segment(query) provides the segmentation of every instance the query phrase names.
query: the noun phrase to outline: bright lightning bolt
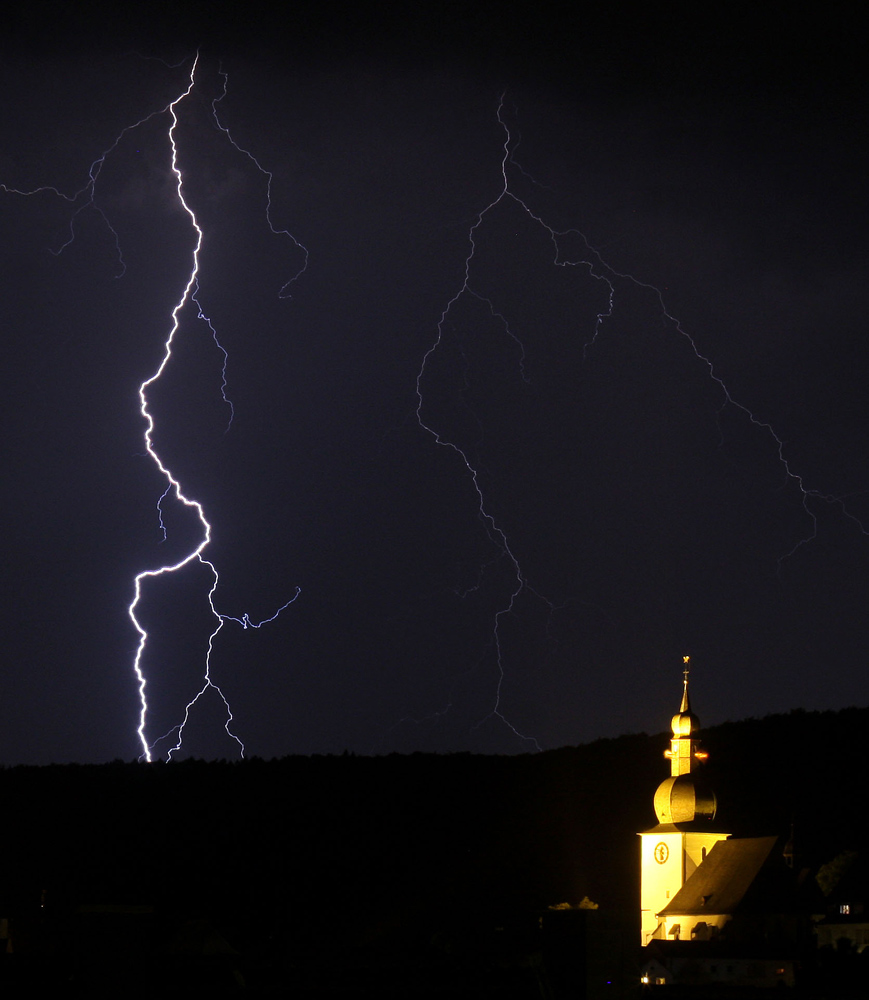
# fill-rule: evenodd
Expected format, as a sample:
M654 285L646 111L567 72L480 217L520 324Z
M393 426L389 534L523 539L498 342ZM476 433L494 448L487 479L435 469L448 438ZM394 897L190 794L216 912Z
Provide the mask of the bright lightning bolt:
M503 134L498 193L475 217L467 232L468 251L464 259L461 283L443 309L437 322L434 340L423 356L416 379L416 415L419 426L438 446L454 453L471 485L477 515L497 553L496 559L507 562L512 582L494 614L491 643L494 649L496 675L489 714L476 725L494 718L524 742L540 748L535 738L520 731L505 714L502 706L506 680L502 628L505 617L513 612L522 593L529 592L554 611L556 606L532 588L506 534L491 511L481 481L481 465L472 461L467 448L437 429L431 417L425 417L426 403L424 385L431 361L444 344L447 328L458 305L465 300L477 301L498 324L518 354L517 375L526 383L525 354L523 341L494 301L475 286L475 269L480 233L490 217L508 203L544 232L552 246L551 265L561 268L580 268L603 287L605 305L597 313L582 352L583 361L589 358L616 308L619 286L630 285L651 292L665 324L688 342L691 350L721 394L720 414L730 406L771 439L786 482L796 486L809 526L807 531L779 561L779 566L802 546L817 538L817 517L811 506L812 499L835 506L865 534L869 534L863 524L845 509L845 498L826 494L807 487L802 476L793 470L785 452L785 443L771 423L757 416L751 409L734 398L728 386L698 344L666 306L662 290L612 267L578 229L558 230L548 224L511 186L511 176L521 176L535 183L514 158L518 142L505 119L505 95L501 95L496 118ZM430 718L439 719L451 709L452 701ZM578 253L566 249L579 240L583 249Z
M153 444L154 419L148 406L148 389L160 378L170 361L174 341L180 326L180 316L188 301L195 303L198 318L206 323L223 358L221 395L230 408L230 424L232 419L232 405L225 394L227 353L218 339L215 329L196 296L199 288L198 280L203 233L195 214L185 197L183 175L178 164L176 133L178 122L177 107L194 89L198 55L192 64L188 88L167 107L172 121L168 134L171 150L171 169L176 181L177 199L186 214L196 235L190 274L182 295L172 312L172 326L165 342L163 356L157 370L139 386L140 412L146 424L144 439L147 452L167 482L167 488L160 500L161 504L170 491L178 502L195 512L202 529L202 538L198 545L177 562L139 573L134 581L134 598L128 609L130 618L140 637L133 665L138 685L140 708L137 732L145 760L152 760L152 747L146 736L148 706L146 677L142 666L149 636L136 615L142 595L142 581L179 571L195 560L209 569L213 581L208 593L208 604L216 623L208 639L202 687L185 707L183 720L176 729L177 741L168 753L168 758L181 749L183 734L193 708L210 688L218 695L226 710L225 731L238 745L243 757L245 745L231 728L234 717L228 699L211 676L211 657L215 640L227 620L235 621L245 628L260 626L274 619L299 596L299 590L269 618L259 623L252 622L246 612L241 619L221 614L214 605L214 595L220 581L215 564L203 555L211 541L212 528L200 503L184 494L180 483L160 458ZM235 148L249 157L267 177L267 221L273 232L290 233L276 230L271 221L271 173L265 171L251 154L239 147L217 117L216 103L226 95L227 75L222 70L223 92L212 104L214 119ZM280 290L281 297L287 296L287 289L307 265L307 252L293 237L293 242L305 253L301 270Z
M179 163L178 131L180 106L194 91L200 54L193 59L186 86L169 104L121 130L111 144L91 163L86 184L72 195L47 185L25 191L0 184L0 191L29 197L45 193L54 195L75 206L69 221L69 234L52 253L60 256L76 239L76 225L82 213L91 208L101 217L113 238L118 264L118 278L124 275L126 267L118 234L96 199L98 181L107 159L117 148L126 135L153 119L167 114L170 123L166 134L171 152L170 165L178 205L186 215L194 238L190 269L182 294L171 312L171 326L163 346L162 358L155 371L138 386L139 411L146 426L143 437L146 452L167 484L157 503L158 522L165 542L168 533L162 515L166 499L173 499L193 514L198 522L200 541L178 560L139 572L134 579L134 595L127 612L139 638L133 662L139 702L137 737L141 747L141 759L151 762L156 746L173 737L176 742L167 753L168 760L181 749L184 731L196 704L210 689L221 699L226 713L225 730L244 756L244 743L231 727L234 719L228 699L212 677L211 661L215 640L228 620L239 624L243 629L256 628L275 620L299 595L299 589L269 617L256 623L246 612L240 618L219 612L214 601L219 582L217 567L205 554L212 540L212 528L201 502L186 494L179 479L161 458L154 444L155 418L149 404L149 392L170 364L184 313L193 303L197 320L205 323L222 358L220 393L228 408L227 432L235 413L227 392L228 355L199 298L200 253L205 236L185 192L184 176ZM146 582L178 573L195 562L207 568L211 578L206 600L215 623L207 641L201 685L184 709L183 720L160 738L150 742L147 733L149 707L145 664L149 634L138 616ZM279 291L280 298L287 298L289 287L307 267L307 250L288 231L276 228L271 219L271 196L272 174L261 166L254 156L237 144L217 116L217 105L227 94L227 74L221 70L222 92L212 103L213 121L237 151L245 155L266 178L266 220L273 234L288 236L303 256L302 266Z

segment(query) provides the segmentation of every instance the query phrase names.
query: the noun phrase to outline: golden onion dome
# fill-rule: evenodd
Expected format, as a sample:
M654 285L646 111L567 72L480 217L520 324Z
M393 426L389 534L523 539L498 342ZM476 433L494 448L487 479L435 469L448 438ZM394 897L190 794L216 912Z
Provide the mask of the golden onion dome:
M688 823L697 820L713 820L717 809L716 795L694 773L668 777L660 784L655 794L654 805L659 822L663 824Z
M676 737L690 737L693 733L697 733L700 728L700 723L698 718L694 713L689 710L685 711L683 710L672 717L671 724L673 735Z

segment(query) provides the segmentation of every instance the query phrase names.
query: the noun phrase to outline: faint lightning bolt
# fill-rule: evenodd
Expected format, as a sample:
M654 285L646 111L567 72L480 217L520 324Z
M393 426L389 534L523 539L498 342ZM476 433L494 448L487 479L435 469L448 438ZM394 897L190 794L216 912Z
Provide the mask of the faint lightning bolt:
M70 217L68 235L58 248L47 248L55 256L60 256L76 239L76 224L81 214L90 208L98 214L109 231L114 243L119 270L115 277L120 279L126 272L126 265L123 255L119 236L103 209L96 204L95 196L97 181L107 158L117 147L127 133L132 131L151 119L165 113L167 109L163 108L144 117L135 123L124 128L110 145L91 163L88 173L88 180L84 186L72 194L68 194L51 185L42 185L26 191L0 183L0 190L6 193L29 197L45 193L52 194L77 207Z
M521 740L533 745L538 750L542 749L536 738L519 731L503 712L501 706L505 674L502 647L501 620L512 611L519 596L526 590L540 596L530 585L504 531L487 508L485 496L479 480L479 472L460 445L448 439L423 419L424 399L422 385L429 362L443 342L445 323L460 299L471 297L484 304L519 350L519 372L521 379L528 381L524 366L525 350L521 341L512 330L507 320L488 297L474 290L471 280L471 268L477 249L476 236L486 217L506 198L515 198L509 191L507 168L512 146L511 135L502 117L503 95L496 114L505 134L501 164L501 189L495 198L478 213L468 232L469 249L464 261L462 284L446 304L437 322L435 340L424 354L416 380L416 415L419 425L438 445L451 451L458 457L470 479L476 499L477 511L488 537L511 568L512 584L502 606L495 613L492 632L497 675L491 711L477 725L481 725L491 718L497 719ZM547 599L542 598L550 608L555 607Z
M651 292L656 297L663 317L679 335L687 341L694 355L706 369L709 378L718 386L723 398L718 411L719 417L728 406L738 411L773 441L778 460L787 480L799 490L801 505L809 520L809 529L806 535L796 541L792 548L778 559L778 569L802 547L817 538L818 516L810 507L810 500L814 499L835 507L865 535L869 536L869 532L858 518L845 507L847 497L824 493L806 486L803 475L794 470L785 453L785 442L770 422L756 415L750 408L733 397L725 381L716 371L712 360L700 350L696 341L683 327L679 319L669 312L660 289L631 275L617 271L604 260L598 251L589 244L584 234L575 229L556 233L535 216L531 216L549 231L559 256L561 252L556 238L576 234L582 239L593 258L594 263L605 270L614 297L616 279L620 279ZM599 316L592 339L584 345L583 354L584 358L596 341L603 321L610 316ZM572 265L580 262L555 259L555 264Z
M490 298L474 288L473 275L478 235L488 216L504 203L511 202L548 235L553 248L552 265L564 268L584 268L589 276L603 285L606 305L595 317L589 338L583 346L583 360L592 352L605 325L615 311L618 283L626 283L647 290L654 295L663 318L688 344L722 394L719 416L729 405L772 439L786 480L798 488L809 529L779 561L779 567L799 549L817 537L817 516L809 504L812 499L835 506L865 534L869 535L863 524L845 508L845 497L829 495L807 487L802 476L793 470L785 453L785 443L771 423L759 417L747 406L735 399L710 359L667 307L660 289L612 267L578 229L558 230L551 226L510 188L511 170L537 184L514 158L518 142L505 119L505 94L501 94L497 110L497 120L503 133L499 186L496 196L476 215L467 233L468 247L460 286L445 305L437 322L434 340L423 356L416 380L416 416L420 427L437 445L455 454L471 483L478 516L489 539L510 567L513 583L500 608L495 612L492 634L497 673L490 713L477 724L496 718L518 737L540 749L536 739L519 731L502 712L502 697L506 681L502 645L502 622L513 610L520 595L529 590L553 611L558 609L530 585L504 531L490 512L480 480L479 468L473 464L466 450L454 440L450 440L422 415L425 407L423 384L431 359L443 345L447 320L461 300L472 298L482 303L501 324L505 334L519 349L519 375L526 383L525 351L521 340ZM569 255L564 248L568 239L575 245L577 236L585 249L579 254ZM453 706L451 700L442 710L429 717L439 719Z
M220 581L216 566L204 554L212 539L212 527L200 502L184 493L180 481L161 459L154 446L155 419L149 408L148 391L160 378L171 361L175 339L179 332L182 313L191 301L196 309L196 318L207 325L216 346L223 358L220 393L229 410L227 432L231 426L234 410L226 391L228 355L199 299L199 271L203 232L191 207L185 197L183 175L178 163L178 108L194 89L199 59L199 52L193 59L185 88L168 104L122 129L111 144L91 163L86 184L74 194L67 194L49 184L26 191L0 184L0 191L29 197L44 193L52 194L75 206L69 221L69 234L58 248L50 248L53 254L60 255L75 241L78 217L89 208L98 213L112 235L118 262L118 278L126 271L119 237L106 214L96 201L96 188L104 164L126 135L150 120L166 114L172 119L167 134L171 152L170 167L174 176L177 201L186 214L195 237L191 267L183 293L171 312L171 324L158 368L138 386L139 410L145 423L144 442L147 453L166 482L166 486L157 503L158 520L164 541L168 533L163 518L163 505L169 495L195 514L201 530L200 542L178 561L142 571L134 577L134 597L126 610L139 638L133 662L139 702L137 737L141 747L140 759L151 761L156 746L174 735L176 744L167 752L167 760L181 748L184 729L197 702L210 688L220 697L226 710L225 730L244 756L244 744L231 728L234 718L228 699L211 676L211 658L216 638L227 621L235 622L245 628L258 628L274 620L299 596L300 588L269 618L255 623L246 612L240 617L223 614L215 607L214 596ZM146 734L148 716L147 685L144 663L149 635L137 616L145 582L178 572L195 561L208 568L212 578L206 599L216 624L208 637L201 687L185 708L182 722L150 744ZM288 236L303 256L302 266L280 290L279 297L288 298L288 288L307 268L308 251L288 230L276 229L271 217L271 188L273 175L262 167L252 154L238 145L217 116L217 105L227 94L227 74L220 69L223 85L221 95L212 102L214 121L236 150L247 156L267 179L266 221L274 234Z
M212 101L212 112L214 120L219 130L223 132L235 149L249 159L266 179L266 219L270 229L273 234L289 238L293 243L303 254L302 265L293 277L282 286L279 293L280 298L287 298L291 296L289 290L291 286L307 268L309 255L307 250L288 230L277 228L273 223L271 214L272 206L271 202L273 174L261 165L255 156L248 150L238 144L221 121L218 112L218 104L227 97L228 75L221 67L219 71L223 82L222 93Z

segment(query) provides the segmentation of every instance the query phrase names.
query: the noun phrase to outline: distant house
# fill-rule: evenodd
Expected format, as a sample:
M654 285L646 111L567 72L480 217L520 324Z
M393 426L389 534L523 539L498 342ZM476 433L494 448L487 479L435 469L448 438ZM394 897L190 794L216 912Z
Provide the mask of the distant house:
M819 948L835 949L841 952L850 950L859 955L869 948L869 859L852 853L852 857L842 856L847 866L838 881L833 885L825 902L825 915L816 927Z
M660 945L654 943L648 947L642 970L642 982L647 985L686 987L724 987L755 988L786 986L793 986L798 963L793 955L772 957L765 946L737 946L724 942L667 942Z
M819 947L841 948L846 940L857 953L862 953L869 945L869 915L863 902L856 901L837 903L829 907L827 916L815 926Z

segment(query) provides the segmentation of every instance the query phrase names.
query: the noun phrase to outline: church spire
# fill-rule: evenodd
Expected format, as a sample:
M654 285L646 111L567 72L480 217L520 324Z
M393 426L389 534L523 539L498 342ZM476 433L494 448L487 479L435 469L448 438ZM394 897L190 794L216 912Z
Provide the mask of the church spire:
M676 776L690 773L694 768L697 761L706 760L707 754L699 750L699 742L694 738L700 727L699 718L691 711L688 690L690 656L683 656L684 667L683 674L683 692L679 712L671 718L672 735L670 749L664 752L671 762L671 775Z
M690 713L690 707L688 693L688 682L690 670L690 656L683 656L683 662L685 666L683 670L683 694L680 709L680 713Z
M683 689L679 712L671 718L672 737L669 750L665 751L671 765L671 776L662 783L656 792L654 801L656 813L660 823L685 823L697 820L714 818L717 804L714 793L704 788L693 773L698 763L706 759L707 754L700 750L696 736L700 727L699 718L691 711L688 690L690 656L684 656Z

